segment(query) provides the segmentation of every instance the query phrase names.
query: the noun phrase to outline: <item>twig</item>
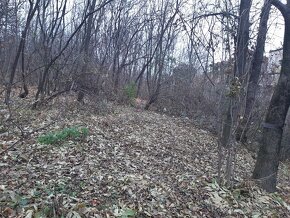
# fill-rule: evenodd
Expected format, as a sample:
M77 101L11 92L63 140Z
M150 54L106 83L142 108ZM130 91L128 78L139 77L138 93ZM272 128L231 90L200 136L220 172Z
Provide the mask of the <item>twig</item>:
M34 133L35 133L44 129L54 124L56 122L54 121L53 121L48 124L42 127L32 131L32 132L27 133L22 135L22 137L15 142L10 146L2 151L1 153L0 151L0 155L4 154L4 153L13 148L19 143L23 141L23 140L28 138L28 137Z
M49 96L45 99L41 100L37 100L32 104L32 108L34 109L38 106L36 105L40 105L46 103L51 100L62 94L66 92L68 92L72 89L68 89L60 91L59 91L55 93L50 96Z

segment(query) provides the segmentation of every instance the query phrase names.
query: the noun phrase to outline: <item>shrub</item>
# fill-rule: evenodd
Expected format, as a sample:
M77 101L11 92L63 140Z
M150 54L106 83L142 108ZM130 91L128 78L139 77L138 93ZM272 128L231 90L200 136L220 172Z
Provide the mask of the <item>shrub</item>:
M137 96L137 88L135 83L130 83L130 84L125 86L124 91L124 92L126 96L130 102L131 104L133 101Z
M74 140L81 139L85 138L88 134L88 129L84 127L79 128L77 127L72 127L70 128L66 128L60 131L43 135L38 138L38 142L42 144L56 144L62 142L66 140L72 139Z

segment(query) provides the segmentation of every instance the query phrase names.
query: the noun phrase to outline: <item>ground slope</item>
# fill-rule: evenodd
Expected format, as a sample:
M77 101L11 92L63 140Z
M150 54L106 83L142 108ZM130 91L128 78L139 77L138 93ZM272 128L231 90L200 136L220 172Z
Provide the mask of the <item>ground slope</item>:
M238 149L235 179L236 183L234 189L230 190L224 187L220 187L215 181L217 169L217 147L216 138L208 132L195 127L193 122L187 119L174 118L152 112L142 111L127 107L113 106L107 103L103 103L97 107L93 105L81 105L61 98L52 104L33 111L24 106L16 107L10 120L6 118L4 105L2 106L3 122L3 129L9 130L9 134L2 130L0 146L0 211L2 216L19 217L87 217L242 217L256 217L269 216L286 217L290 212L290 208L287 203L289 196L289 169L287 164L282 164L280 179L280 193L268 195L259 189L249 180L253 166L254 161L250 155L242 149ZM82 126L89 129L89 134L87 138L79 140L69 140L53 145L45 145L37 142L38 137L48 132L59 131L66 127ZM26 136L23 140L18 141L21 137L21 133ZM28 103L24 101L21 105Z

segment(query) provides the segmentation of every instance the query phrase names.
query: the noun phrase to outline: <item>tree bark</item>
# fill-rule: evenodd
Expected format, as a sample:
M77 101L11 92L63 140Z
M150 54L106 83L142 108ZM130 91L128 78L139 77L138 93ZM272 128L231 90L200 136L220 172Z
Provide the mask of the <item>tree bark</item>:
M244 113L243 118L237 129L236 136L236 140L246 144L247 138L247 134L251 117L252 112L255 101L258 88L258 84L261 72L261 68L263 63L263 59L266 37L267 32L268 28L267 25L269 17L271 6L271 0L266 0L262 9L256 45L256 47L250 69L249 76L248 86L247 87L246 104Z
M283 57L280 76L269 105L263 127L263 131L262 140L255 167L253 174L253 177L262 188L269 192L273 192L276 191L277 176L279 164L279 159L281 147L281 142L285 121L289 107L290 103L290 0L287 0L287 5L282 4L279 0L275 0L271 3L282 12L285 22L285 28L283 50Z
M40 1L41 0L37 0L37 1L34 5L32 1L29 1L30 5L28 14L26 19L26 23L24 29L21 34L21 38L19 44L14 61L13 62L10 74L9 82L7 88L5 96L5 104L9 104L12 87L18 63L21 53L25 46L25 43L28 30L31 22L33 18L37 8Z
M249 32L249 16L251 5L252 0L241 0L239 12L240 18L239 16L239 21L236 50L235 65L234 72L234 76L237 77L242 84L245 79L246 74L245 70L246 66L246 61L248 52ZM228 147L229 141L232 134L233 124L236 123L237 117L238 103L236 99L228 99L227 108L225 113L224 118L222 133L221 140L220 138L221 143L224 147ZM232 98L238 98L238 96L233 96ZM235 78L232 79L235 80ZM239 93L236 94L239 95Z
M240 15L238 31L237 40L237 44L235 68L235 76L237 76L241 81L241 82L245 79L246 67L246 62L248 54L249 33L250 24L249 21L249 15L252 2L251 0L241 0L240 7Z
M92 2L88 1L88 5L89 11L90 16L88 17L87 22L85 25L86 26L85 31L83 43L83 60L81 73L87 73L89 65L88 67L89 62L90 64L89 48L93 26L93 22L94 14L92 13L95 9L96 4L96 0L92 0ZM79 90L78 93L77 101L79 102L83 102L83 101L85 94L82 90ZM82 76L81 74L80 76Z
M22 49L22 61L21 66L22 64L21 68L22 68L21 70L22 78L23 92L19 94L20 99L21 98L25 98L29 93L29 92L26 81L25 69L24 62L25 61L24 54L24 49Z

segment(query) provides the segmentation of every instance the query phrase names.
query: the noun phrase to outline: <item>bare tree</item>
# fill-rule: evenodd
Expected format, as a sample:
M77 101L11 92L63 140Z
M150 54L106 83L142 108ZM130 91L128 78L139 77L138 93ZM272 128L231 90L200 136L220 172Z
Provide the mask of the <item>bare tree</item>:
M88 70L88 65L90 61L89 58L90 51L89 48L92 34L93 28L93 22L94 14L92 13L95 9L96 5L96 0L88 1L90 0L88 0L86 8L88 8L88 12L86 13L90 14L88 17L87 21L85 24L85 30L84 34L83 43L82 56L84 56L80 59L83 61L82 66L82 71L81 69L82 74L87 72ZM84 93L81 89L78 93L78 101L82 101L84 97Z
M233 92L229 96L229 104L227 109L225 121L223 127L223 132L221 140L223 145L228 146L230 138L234 126L233 125L237 120L237 99L240 95L239 90L235 90L246 80L246 61L248 52L249 34L249 16L251 4L251 0L241 0L239 15L240 13L238 31L237 36L236 53L235 57L234 76L232 79L230 89L237 92Z
M29 0L29 11L27 16L25 25L24 29L21 34L21 38L19 43L15 58L12 65L10 75L9 82L7 86L7 89L5 97L5 104L9 104L11 91L15 75L19 59L22 52L25 46L25 43L28 30L30 26L30 24L32 20L39 5L40 1L41 0L37 0L35 3L31 0Z
M247 141L247 134L250 122L251 122L251 116L256 97L261 70L263 62L265 44L268 27L267 22L268 24L269 15L271 7L271 0L266 0L262 9L258 34L255 51L253 57L249 74L249 79L247 88L246 103L245 107L244 114L238 127L236 133L236 139L244 143Z
M263 130L262 139L253 175L259 185L267 191L272 192L276 191L277 176L279 164L279 159L281 147L281 142L286 118L290 103L290 0L287 0L287 4L284 4L278 0L273 0L272 4L280 11L284 18L285 24L285 28L283 50L283 57L280 75L277 86L276 86L268 108L265 120L263 124Z
M249 21L249 16L252 0L240 0L239 16L239 20L235 53L235 60L234 67L233 76L230 80L230 90L227 94L228 96L226 110L223 123L222 134L220 140L221 145L227 148L227 156L226 177L227 183L231 185L231 180L233 173L233 164L235 160L236 147L232 139L238 118L238 112L241 108L241 103L240 99L242 96L240 90L241 86L246 80L246 61L248 53L249 33L250 24Z
M177 14L178 14L181 2L176 1L174 10L172 15L168 18L167 17L168 10L172 10L170 3L168 2L162 5L161 15L160 21L157 41L154 49L153 54L149 60L150 62L155 57L154 63L151 66L151 70L147 70L147 86L149 94L149 98L147 103L144 109L149 109L150 105L156 101L160 92L161 85L161 81L164 71L165 58L174 41L174 21ZM148 68L150 67L148 63L151 63L147 62ZM154 73L152 76L152 69Z
M100 11L102 9L108 4L115 0L107 0L99 5L96 9L86 14L79 24L77 26L70 35L66 41L63 46L56 55L54 55L46 65L44 72L39 84L37 93L36 94L36 99L38 99L40 93L43 93L44 89L44 85L46 81L48 73L53 64L57 61L69 46L71 42L74 38L75 36L81 29L85 24L88 18L93 14ZM36 105L37 104L34 104L34 108Z

